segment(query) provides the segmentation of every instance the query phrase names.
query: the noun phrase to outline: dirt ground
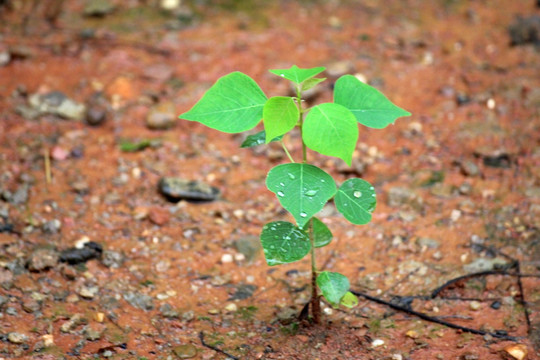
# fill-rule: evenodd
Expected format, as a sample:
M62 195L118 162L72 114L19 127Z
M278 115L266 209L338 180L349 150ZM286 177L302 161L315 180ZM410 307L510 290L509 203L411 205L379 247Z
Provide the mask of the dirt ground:
M0 359L333 359L540 359L540 8L533 0L345 1L184 1L181 5L138 1L64 1L42 1L33 10L30 1L0 2ZM383 130L362 128L352 169L311 152L309 158L341 182L356 175L373 183L379 200L371 224L353 227L330 205L322 216L334 235L333 243L317 251L319 267L348 275L353 290L437 319L481 332L477 334L443 325L362 297L356 309L334 309L325 304L323 325L315 326L296 318L309 299L309 260L275 267L267 266L257 238L265 222L290 219L263 182L271 167L288 160L278 147L239 148L246 135L227 135L175 117L188 110L219 77L238 69L255 79L268 96L287 95L289 85L266 70L292 66L325 66L328 79L311 101L317 103L332 100L332 84L341 74L355 74L383 91L393 102L414 114ZM220 190L214 201L169 201L157 187L165 176L193 180ZM451 279L475 273L445 287L437 294L431 293ZM289 140L293 155L302 152L294 137Z

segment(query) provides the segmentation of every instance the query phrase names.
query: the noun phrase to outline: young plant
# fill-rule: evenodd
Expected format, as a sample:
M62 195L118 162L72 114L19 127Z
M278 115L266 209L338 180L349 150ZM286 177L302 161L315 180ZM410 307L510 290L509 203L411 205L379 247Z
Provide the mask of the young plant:
M333 306L354 307L358 300L349 290L350 286L348 279L340 273L317 270L315 249L329 244L332 239L332 232L316 215L332 197L337 210L351 223L361 225L369 223L376 205L376 194L373 186L363 179L353 178L347 180L338 187L330 175L318 167L308 163L307 148L324 155L340 158L350 166L359 134L358 123L371 128L381 129L394 122L398 117L410 116L410 113L396 106L379 91L350 75L344 75L337 80L334 87L334 102L321 104L305 109L302 97L303 92L312 88L327 79L316 77L326 69L322 67L303 69L294 65L288 69L269 70L273 74L292 82L296 91L296 97L278 96L268 98L253 79L240 72L233 72L219 79L188 112L180 115L181 119L199 122L211 128L227 133L240 133L254 128L263 119L264 130L246 138L241 147L251 147L276 141L280 142L290 162L276 166L269 171L266 181L267 188L276 195L282 206L293 216L295 223L284 221L274 221L263 226L260 238L267 264L271 266L297 261L311 254L312 282L311 312L314 323L320 323L319 289L327 301ZM296 127L301 135L302 159L297 162L293 159L282 138Z

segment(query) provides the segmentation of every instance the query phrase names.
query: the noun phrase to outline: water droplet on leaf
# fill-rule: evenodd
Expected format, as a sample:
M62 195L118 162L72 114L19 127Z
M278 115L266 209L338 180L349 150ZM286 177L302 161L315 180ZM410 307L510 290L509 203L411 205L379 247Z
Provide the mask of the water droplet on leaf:
M353 194L354 197L359 198L362 196L362 192L360 191L355 191Z
M309 190L305 192L305 195L308 196L312 196L316 195L318 191L316 190Z
M303 219L304 218L308 215L304 212L301 212L300 215Z
M295 175L291 173L288 173L289 178L291 179L295 179Z
M278 191L277 194L278 196L283 197L284 195L284 193L280 191Z

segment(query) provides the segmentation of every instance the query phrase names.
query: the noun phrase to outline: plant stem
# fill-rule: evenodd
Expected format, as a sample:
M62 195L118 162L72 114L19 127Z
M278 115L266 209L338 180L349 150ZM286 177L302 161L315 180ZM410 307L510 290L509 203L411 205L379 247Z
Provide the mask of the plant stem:
M294 159L293 159L285 145L282 139L280 142L284 151L291 162L291 163L295 163Z
M310 254L311 256L311 286L312 290L311 301L311 313L314 324L321 324L321 311L317 286L316 282L317 276L317 272L313 226L313 220L311 219L308 226L308 234L311 246ZM297 87L297 104L299 111L299 125L302 141L302 155L303 163L307 164L307 148L303 140L302 132L303 130L303 116L306 111L302 108L301 99L301 91L300 87Z
M316 282L317 276L317 270L315 252L315 247L313 229L313 220L310 220L309 225L309 230L308 232L310 240L311 246L311 268L312 274L311 283L312 289L311 306L311 310L314 324L321 324L321 311L319 298L317 286Z

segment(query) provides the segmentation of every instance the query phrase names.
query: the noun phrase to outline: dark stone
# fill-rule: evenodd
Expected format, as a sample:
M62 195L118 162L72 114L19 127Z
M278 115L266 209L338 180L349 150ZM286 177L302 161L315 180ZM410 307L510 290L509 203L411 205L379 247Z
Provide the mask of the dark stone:
M290 270L289 270L284 274L288 277L294 277L298 275L299 273L300 272L296 269L292 269Z
M493 302L490 306L491 308L496 310L500 309L501 305L501 302L497 300Z
M151 296L144 294L143 294L136 292L129 292L123 295L124 299L133 306L135 307L146 311L151 310L154 308L153 300Z
M78 145L71 149L70 153L71 157L76 158L82 158L84 155L84 146L80 145Z
M459 107L460 106L465 105L471 102L471 99L467 94L463 93L458 93L456 97L456 101Z
M88 125L94 126L98 126L104 123L108 115L108 109L111 107L104 95L100 92L96 92L90 96L87 102L87 108L85 116L85 120Z
M0 233L6 232L7 233L15 233L14 226L6 217L0 216Z
M254 291L258 288L254 285L248 284L239 284L236 288L236 290L233 295L229 297L228 301L237 300L243 300L253 296Z
M521 17L517 17L515 21L508 27L508 31L510 38L510 43L512 46L530 44L540 45L540 15L533 15L525 18Z
M170 201L176 202L181 200L185 200L197 202L212 201L218 197L220 193L219 189L198 181L189 180L172 177L164 177L159 180L158 186L159 192L165 196Z
M167 303L165 303L160 306L160 312L163 317L168 318L178 318L180 317L180 313L169 304Z
M485 166L493 167L498 168L510 168L512 163L512 158L509 153L502 149L478 148L480 149L475 150L474 155L481 158Z
M86 122L86 123L92 126L96 126L100 125L105 121L107 113L105 109L101 107L97 106L92 106L88 108L85 118Z
M83 263L89 260L101 257L103 249L101 245L92 241L84 243L83 248L70 248L61 252L60 257L60 261L65 262L72 265L76 264Z
M4 305L8 303L9 299L8 297L0 295L0 309L2 309Z

